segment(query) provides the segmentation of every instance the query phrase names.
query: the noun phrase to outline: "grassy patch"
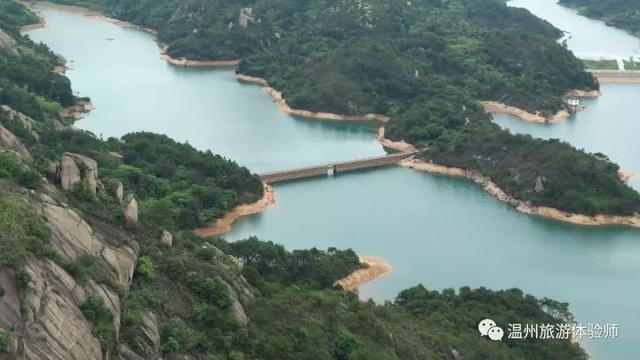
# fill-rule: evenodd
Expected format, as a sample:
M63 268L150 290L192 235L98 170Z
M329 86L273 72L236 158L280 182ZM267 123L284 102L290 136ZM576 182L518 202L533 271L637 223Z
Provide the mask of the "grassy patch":
M99 297L91 293L81 305L80 308L86 319L94 325L93 333L100 342L103 348L107 349L110 345L113 338L113 315L105 306L103 300Z
M619 70L619 66L618 65L617 60L592 60L582 59L582 61L587 69L596 70Z
M7 329L0 329L0 354L9 352L9 344L11 333L11 331Z
M624 60L623 63L624 61L625 70L640 70L640 61L628 60Z
M16 268L21 262L29 251L37 254L41 254L47 250L47 240L50 235L49 230L35 210L20 197L20 195L12 191L0 181L0 230L0 267L6 266Z

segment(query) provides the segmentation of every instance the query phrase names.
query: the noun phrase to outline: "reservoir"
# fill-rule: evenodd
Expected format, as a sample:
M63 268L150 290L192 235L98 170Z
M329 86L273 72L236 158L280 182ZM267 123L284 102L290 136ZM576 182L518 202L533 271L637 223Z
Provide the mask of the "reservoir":
M508 5L527 9L535 15L548 21L555 26L566 33L567 46L580 58L590 59L609 58L622 58L627 59L631 56L640 56L640 40L622 30L607 26L604 22L577 15L577 10L564 7L559 5L556 0L510 0Z
M524 215L498 201L469 181L417 172L397 167L276 185L277 204L262 214L239 221L227 238L233 240L253 235L284 244L288 249L332 246L353 249L360 254L382 257L393 266L394 272L361 288L361 295L379 300L392 299L402 289L421 283L430 289L484 286L495 289L517 287L534 295L568 302L579 323L620 323L620 338L581 341L595 359L627 359L639 353L640 293L636 274L640 273L640 231L621 227L592 228L557 223ZM375 124L332 122L296 118L280 113L269 96L256 86L238 83L230 70L171 67L159 59L159 51L151 35L69 13L48 9L42 12L49 26L29 33L34 40L44 42L68 59L73 69L67 72L78 95L91 97L97 109L75 124L105 138L140 130L160 132L204 150L210 149L258 172L384 154L375 140ZM635 89L630 86L606 85L603 97L588 104L589 109L567 122L553 127L537 127L514 119L497 117L495 121L515 131L546 137L560 137L590 151L602 151L629 170L640 170L634 155L640 153L640 145L632 138L639 128L632 118L640 109L636 101L620 106L619 99Z
M637 115L640 111L640 84L601 84L602 97L592 99L582 99L581 103L587 106L587 109L572 116L567 120L557 124L549 125L538 123L526 122L505 114L494 114L494 120L499 124L515 133L525 133L541 138L557 138L569 142L578 148L594 153L599 152L605 154L623 170L632 172L640 176L640 145L637 137L640 132L640 122ZM640 177L636 176L629 182L635 189L640 190Z
M375 138L376 124L332 122L292 117L281 112L259 86L237 82L232 68L222 69L187 68L169 65L160 59L160 50L154 41L153 35L137 30L119 27L110 23L63 11L49 9L42 11L48 27L28 33L32 39L46 43L56 52L63 55L72 69L67 72L76 95L89 96L96 108L75 125L100 137L119 137L129 132L148 131L167 135L179 141L187 141L198 149L210 149L258 172L284 169L336 160L349 160L370 156L383 155L384 151Z

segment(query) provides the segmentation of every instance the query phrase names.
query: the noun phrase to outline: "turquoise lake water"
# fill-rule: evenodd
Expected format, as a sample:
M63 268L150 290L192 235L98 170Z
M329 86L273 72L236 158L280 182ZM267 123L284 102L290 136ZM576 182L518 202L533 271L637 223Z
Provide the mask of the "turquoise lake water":
M277 204L262 214L239 221L227 238L239 239L254 235L283 244L288 248L329 247L352 248L361 254L382 257L394 266L394 272L361 288L361 295L379 300L392 299L400 290L421 283L432 289L485 286L496 289L518 287L531 294L569 302L579 323L620 323L620 338L582 342L595 359L629 359L640 351L636 340L640 338L640 288L636 279L640 271L640 231L620 227L594 228L567 225L523 215L496 200L469 181L417 172L397 167L384 169L276 185ZM158 132L189 143L200 149L211 149L258 172L384 154L375 140L375 124L326 122L292 117L279 112L269 96L256 86L238 83L230 70L171 67L159 59L159 51L151 35L60 11L48 10L43 12L49 27L29 33L34 40L42 41L67 58L74 69L67 73L77 94L91 97L97 108L76 125L104 137L142 130ZM639 112L638 85L606 85L601 98L588 101L589 109L567 122L549 127L526 123L504 116L496 116L496 122L517 132L527 132L543 137L559 137L590 151L603 151L624 168L640 173L637 113Z

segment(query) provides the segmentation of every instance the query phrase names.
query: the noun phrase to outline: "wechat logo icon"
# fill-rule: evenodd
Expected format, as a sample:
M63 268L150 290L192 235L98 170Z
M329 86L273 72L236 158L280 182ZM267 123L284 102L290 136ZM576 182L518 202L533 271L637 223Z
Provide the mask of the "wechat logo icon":
M494 341L501 341L504 335L504 332L502 328L498 327L494 321L490 319L485 319L480 321L478 325L478 330L481 336L486 336L490 339Z

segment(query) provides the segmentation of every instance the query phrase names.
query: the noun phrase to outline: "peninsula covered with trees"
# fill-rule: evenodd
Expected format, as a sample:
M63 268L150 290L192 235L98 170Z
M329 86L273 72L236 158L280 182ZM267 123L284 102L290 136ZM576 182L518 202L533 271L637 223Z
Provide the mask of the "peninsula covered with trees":
M626 30L637 37L640 37L640 3L632 0L605 0L601 1L595 0L561 0L558 2L562 5L574 8L578 10L580 14L605 21L608 25L621 28Z
M265 79L270 86L281 92L290 107L314 111L353 115L376 113L392 117L386 128L386 136L393 140L404 140L418 147L430 147L423 155L424 160L477 171L489 177L511 196L536 205L552 207L570 213L632 215L640 212L640 195L618 178L619 167L602 154L591 154L554 140L538 140L527 136L513 135L495 125L478 101L493 100L548 117L565 108L563 97L571 90L597 90L599 85L592 75L584 71L584 64L557 41L563 32L523 9L508 7L500 0L426 0L420 1L380 0L324 0L302 1L292 0L220 1L190 0L184 1L54 0L58 3L85 6L111 16L157 30L159 41L165 44L167 54L175 58L218 60L239 59L237 73ZM544 191L535 192L537 179L545 179Z
M418 286L402 291L395 300L382 305L359 301L356 295L334 286L335 281L362 267L354 251L331 248L288 251L281 246L253 238L231 244L221 239L196 237L191 229L221 216L236 205L261 198L263 189L259 179L245 168L210 152L203 152L160 135L145 133L129 134L120 139L100 140L91 134L68 126L60 110L77 102L67 78L52 71L60 60L44 45L37 45L18 33L18 28L37 19L21 5L10 0L0 0L2 40L0 51L0 271L0 357L18 358L109 359L383 359L468 358L516 359L587 359L585 352L569 339L492 341L477 334L477 322L489 316L499 323L571 323L573 319L566 303L532 297L517 289L494 291L483 288L435 291Z

